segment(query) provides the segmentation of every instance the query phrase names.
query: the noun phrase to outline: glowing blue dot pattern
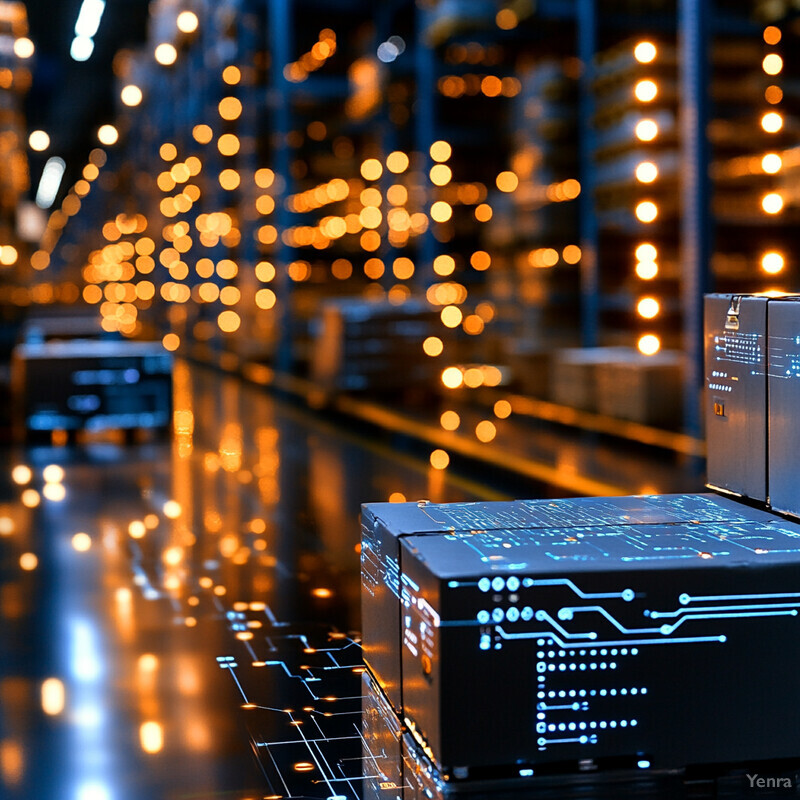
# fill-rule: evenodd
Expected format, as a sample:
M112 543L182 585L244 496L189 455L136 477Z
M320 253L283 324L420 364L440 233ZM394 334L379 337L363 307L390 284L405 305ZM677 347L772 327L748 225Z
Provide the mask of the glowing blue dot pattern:
M735 332L731 331L714 337L714 345L715 359L718 364L733 363L755 366L764 369L766 365L766 344L764 334L755 332ZM712 377L728 378L727 370L712 370Z
M787 711L800 695L800 675L791 665L800 659L800 592L796 578L800 560L800 525L772 514L712 495L651 496L458 505L408 504L400 510L381 503L374 516L384 515L361 544L366 603L374 586L374 611L365 615L365 658L416 739L443 775L461 765L517 771L547 764L580 771L583 758L598 762L600 770L623 759L630 769L669 769L718 759L723 748L730 763L759 752L762 758L792 757L794 718ZM752 674L739 667L751 652L763 653L781 677L760 692L758 709L739 701L752 689ZM465 719L514 719L514 725L465 732ZM756 712L775 723L763 737L751 737ZM717 364L714 380L723 384L735 370ZM725 727L724 741L717 734L715 725Z

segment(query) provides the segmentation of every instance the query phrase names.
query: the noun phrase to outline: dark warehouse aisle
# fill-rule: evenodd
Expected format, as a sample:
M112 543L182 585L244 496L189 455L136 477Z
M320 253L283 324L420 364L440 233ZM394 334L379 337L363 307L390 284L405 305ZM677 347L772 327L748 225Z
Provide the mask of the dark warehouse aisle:
M236 685L218 665L218 657L245 653L226 612L254 602L257 617L328 625L345 633L359 628L358 509L361 498L387 499L393 491L451 501L473 498L470 486L353 437L233 380L180 363L176 372L176 434L174 443L152 443L126 447L102 441L79 449L39 447L17 454L16 471L5 470L2 506L0 608L4 654L0 662L0 775L3 798L74 798L78 800L138 800L142 798L262 797L269 787L250 754Z
M5 645L0 667L0 779L3 799L51 798L82 800L314 798L358 799L375 757L363 755L360 628L359 509L361 501L431 498L435 503L504 498L501 472L473 467L472 477L431 467L422 449L395 436L389 446L338 416L313 413L217 371L178 361L175 369L174 432L168 440L151 439L125 445L112 434L74 446L35 446L5 454L0 512L0 634ZM565 443L566 456L591 465L596 443L591 437L585 444ZM690 481L678 466L662 465L661 480ZM526 496L551 496L554 488L528 483ZM634 459L620 451L616 459L621 470Z
M0 800L739 800L800 796L800 424L800 50L799 0L0 0Z

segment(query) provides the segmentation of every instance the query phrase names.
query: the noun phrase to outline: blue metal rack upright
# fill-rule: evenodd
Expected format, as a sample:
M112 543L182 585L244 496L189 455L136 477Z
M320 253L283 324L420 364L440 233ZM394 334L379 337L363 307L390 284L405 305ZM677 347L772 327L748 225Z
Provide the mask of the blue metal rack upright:
M684 384L684 431L694 435L701 434L700 399L703 381L703 294L710 289L710 265L712 220L710 210L709 147L707 136L710 13L709 4L695 0L679 0L680 83L681 101L680 119L683 168L681 226L681 290L683 330L683 345L686 356Z

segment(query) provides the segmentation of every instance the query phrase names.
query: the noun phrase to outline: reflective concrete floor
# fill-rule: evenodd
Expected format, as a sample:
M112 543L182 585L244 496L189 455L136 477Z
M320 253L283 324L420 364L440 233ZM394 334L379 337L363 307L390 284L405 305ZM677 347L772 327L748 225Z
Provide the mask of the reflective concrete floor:
M0 484L0 797L10 800L114 800L293 797L357 797L359 763L359 649L352 638L359 627L358 512L361 501L387 500L392 493L444 502L502 497L495 489L429 468L425 459L325 421L229 378L179 363L176 368L176 434L173 440L127 446L107 440L72 448L41 447L3 454Z
M7 454L0 482L0 795L9 800L143 800L147 798L261 798L275 791L251 751L252 732L239 683L251 682L253 692L268 691L276 673L265 668L263 679L241 676L229 668L234 657L260 663L249 638L262 624L296 622L309 637L329 630L352 631L359 627L358 514L360 501L387 499L392 492L447 501L472 499L480 489L428 469L425 463L347 433L220 375L178 365L176 375L177 434L174 441L126 446L106 441L75 448L39 447ZM247 609L248 620L237 622L237 610Z

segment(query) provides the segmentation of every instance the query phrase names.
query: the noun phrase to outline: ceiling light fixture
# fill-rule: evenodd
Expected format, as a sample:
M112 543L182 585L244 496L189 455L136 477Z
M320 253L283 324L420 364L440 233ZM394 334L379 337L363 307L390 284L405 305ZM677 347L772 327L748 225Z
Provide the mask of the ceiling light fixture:
M40 208L45 209L50 208L53 204L57 195L65 171L66 165L63 159L56 157L52 157L47 161L43 170L38 188L35 202Z
M75 36L71 45L70 54L73 59L80 62L88 60L92 55L94 48L93 38L97 33L106 5L105 0L83 0L74 29Z

